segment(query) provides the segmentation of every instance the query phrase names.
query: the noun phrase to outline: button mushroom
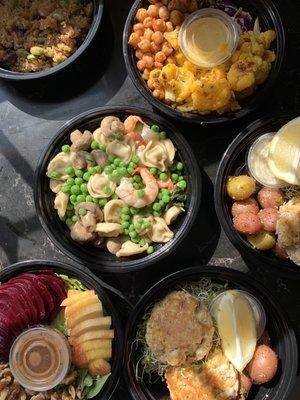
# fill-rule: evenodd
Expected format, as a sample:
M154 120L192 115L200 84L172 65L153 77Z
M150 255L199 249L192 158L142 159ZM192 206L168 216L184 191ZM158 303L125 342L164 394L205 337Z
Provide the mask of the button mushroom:
M75 131L70 134L71 143L72 141L71 149L73 152L77 152L81 150L88 150L90 147L93 137L91 132L87 130L85 130L83 134L78 130ZM79 131L81 135L79 137Z
M101 222L103 219L103 214L100 208L95 204L91 202L83 202L76 205L75 209L75 213L77 217L80 222L85 228L86 230L90 232L94 232L96 230L96 226L97 222ZM86 211L85 213L81 213L80 210L82 209Z
M101 122L100 129L104 136L109 137L114 137L115 133L119 131L120 131L124 132L125 128L124 129L124 125L120 120L120 119L114 116L106 116Z
M109 238L108 240L107 238L106 246L109 252L112 254L116 255L119 250L120 252L121 247L124 242L125 241L120 238Z
M71 152L70 154L70 158L72 165L75 169L86 169L95 165L93 158L89 152L85 151L79 151L77 152Z
M106 166L108 160L108 156L105 151L99 150L93 150L91 153L91 154L97 165L100 165L102 167Z
M92 232L89 232L83 225L80 221L78 221L73 225L72 225L70 229L71 231L71 238L76 241L81 243L85 243L90 241L94 239L96 237L96 233Z
M61 189L61 188L64 183L64 181L58 180L50 179L49 186L52 192L54 193L58 193Z

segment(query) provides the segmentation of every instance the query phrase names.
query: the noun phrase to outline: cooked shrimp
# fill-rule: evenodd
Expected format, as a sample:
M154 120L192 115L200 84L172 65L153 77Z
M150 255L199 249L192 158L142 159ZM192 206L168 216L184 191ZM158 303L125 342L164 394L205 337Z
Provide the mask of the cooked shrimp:
M138 122L143 123L142 119L138 116L131 115L124 121L124 125L126 134L127 135L133 139L138 145L146 145L146 143L141 134L141 133L136 130L136 126Z
M166 181L164 181L158 180L157 183L159 188L165 188L171 191L174 189L174 184L170 178Z
M154 176L150 172L147 168L143 167L138 167L136 170L140 175L145 186L144 190L145 194L142 198L138 196L137 190L134 189L133 185L128 178L122 178L120 185L116 188L115 193L128 205L137 208L142 208L154 202L158 194L159 188L156 180Z

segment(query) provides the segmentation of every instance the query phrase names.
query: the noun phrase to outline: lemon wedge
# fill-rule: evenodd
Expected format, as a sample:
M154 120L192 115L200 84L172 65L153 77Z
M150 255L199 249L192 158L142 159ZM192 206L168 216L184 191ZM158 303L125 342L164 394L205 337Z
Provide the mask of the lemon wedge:
M292 185L300 185L300 116L285 125L276 133L271 143L269 151L268 160L269 167L274 175L278 178Z
M235 290L230 290L223 293L214 304L211 310L211 312L216 321L217 327L221 340L222 348L225 355L233 365L239 372L243 371L252 358L257 344L257 335L255 318L252 307L246 296Z

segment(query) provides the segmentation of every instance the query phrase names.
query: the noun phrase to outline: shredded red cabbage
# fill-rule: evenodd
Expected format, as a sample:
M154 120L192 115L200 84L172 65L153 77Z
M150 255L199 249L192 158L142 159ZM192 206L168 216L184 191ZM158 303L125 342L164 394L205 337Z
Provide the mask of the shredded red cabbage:
M254 23L253 19L250 13L245 11L241 8L239 8L230 0L200 0L200 8L215 8L225 12L230 16L235 19L235 20L239 25L243 31L253 30Z

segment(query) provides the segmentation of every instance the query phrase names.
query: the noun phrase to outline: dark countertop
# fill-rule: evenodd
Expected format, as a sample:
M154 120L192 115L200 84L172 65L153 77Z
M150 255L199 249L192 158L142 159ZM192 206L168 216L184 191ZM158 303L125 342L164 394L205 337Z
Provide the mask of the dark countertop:
M121 48L122 31L127 13L132 1L128 0L107 0L103 29L94 45L94 49L83 63L76 66L60 79L38 84L14 85L5 81L0 81L0 177L1 181L0 202L0 268L22 260L31 259L49 259L65 261L71 261L54 247L43 231L35 214L33 195L33 177L36 164L41 152L60 126L69 119L88 109L107 104L135 104L147 108L151 108L135 89L126 74ZM299 283L291 276L277 276L262 265L256 265L240 256L220 229L215 215L213 201L213 184L219 160L233 138L252 121L267 114L298 110L300 105L300 27L299 23L300 3L276 0L287 29L288 49L285 70L270 100L266 103L264 108L238 122L214 128L207 128L177 124L191 143L195 151L199 165L203 167L204 193L199 215L193 229L176 253L176 260L173 256L161 266L156 267L156 274L142 273L116 276L102 275L103 280L122 290L133 302L161 277L183 267L208 263L237 269L253 275L266 285L281 302L291 319L298 338L300 340L300 310ZM130 397L120 388L113 398L125 400ZM299 399L300 391L300 380L289 400ZM190 256L185 257L188 249Z

